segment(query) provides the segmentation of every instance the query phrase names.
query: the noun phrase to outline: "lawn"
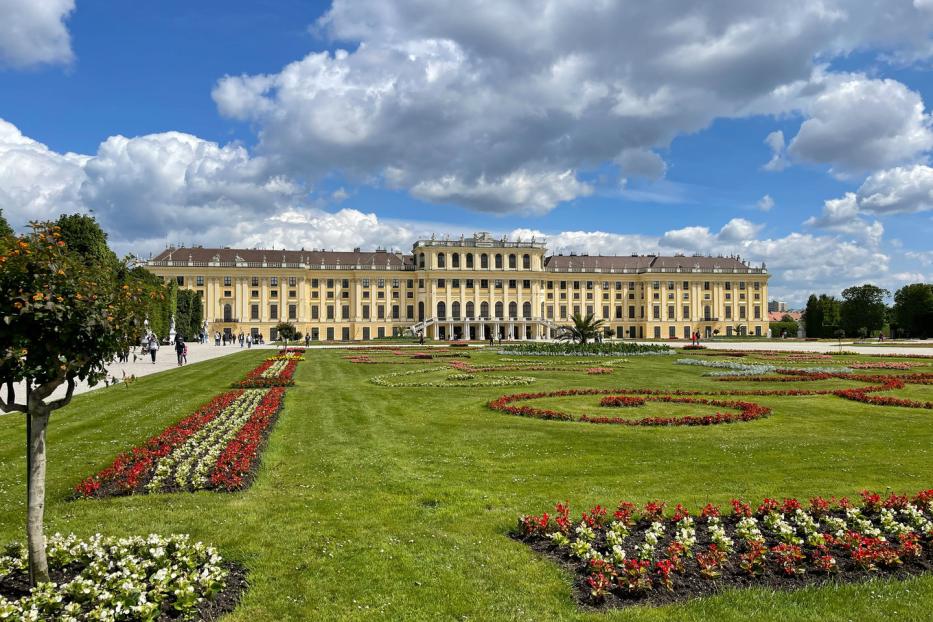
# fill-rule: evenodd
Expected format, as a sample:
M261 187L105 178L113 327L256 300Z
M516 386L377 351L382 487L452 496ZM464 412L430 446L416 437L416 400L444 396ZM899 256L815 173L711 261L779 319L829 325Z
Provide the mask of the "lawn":
M721 382L701 376L707 369L673 364L678 356L633 357L606 376L587 376L584 371L494 372L476 375L529 375L539 379L530 386L449 388L381 387L368 382L374 375L417 369L415 365L357 364L344 360L345 351L308 351L300 363L253 487L242 493L207 492L71 501L72 486L106 465L120 452L161 431L240 379L269 353L253 350L139 379L130 388L112 387L76 397L70 406L54 414L50 425L47 531L112 535L189 533L249 568L250 588L228 621L369 619L385 620L928 620L933 609L933 574L905 581L882 581L780 592L752 588L658 608L639 607L602 613L582 611L572 600L570 574L507 535L520 514L548 511L556 500L568 500L576 513L594 504L660 499L694 508L740 496L757 503L762 497L853 495L864 488L912 493L933 486L933 411L868 405L829 396L747 398L773 409L769 417L756 421L705 427L648 428L537 420L492 412L484 404L502 394L584 387L672 388L706 390L764 388L759 383ZM0 542L23 538L24 515L24 424L19 416L0 415ZM547 405L582 413L600 410L594 398L557 398ZM933 400L933 385L909 385L901 395ZM795 385L807 389L862 385L834 380ZM471 364L500 363L494 353L472 353ZM689 415L690 407L677 404L670 412ZM697 406L695 415L715 410ZM652 403L652 415L664 408Z

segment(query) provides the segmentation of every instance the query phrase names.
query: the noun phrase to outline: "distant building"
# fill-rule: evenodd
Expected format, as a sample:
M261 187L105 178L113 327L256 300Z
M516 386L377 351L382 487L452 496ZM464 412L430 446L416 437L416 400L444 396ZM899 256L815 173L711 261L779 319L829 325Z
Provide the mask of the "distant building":
M768 304L768 312L784 312L787 310L785 301L775 300L771 300Z
M802 312L798 311L769 311L768 316L768 322L777 322L782 321L785 316L787 316L794 320L799 322L802 317Z
M288 321L315 340L368 340L409 331L436 339L552 339L573 313L590 314L605 321L606 332L618 338L687 338L697 330L704 336L741 334L764 335L768 329L765 307L769 275L765 266L754 267L736 257L630 255L626 256L548 255L543 241L510 241L479 232L471 238L419 240L410 253L390 252L237 249L227 248L169 248L145 264L147 269L178 286L197 291L203 300L205 318L212 332L261 334L274 339L276 323Z

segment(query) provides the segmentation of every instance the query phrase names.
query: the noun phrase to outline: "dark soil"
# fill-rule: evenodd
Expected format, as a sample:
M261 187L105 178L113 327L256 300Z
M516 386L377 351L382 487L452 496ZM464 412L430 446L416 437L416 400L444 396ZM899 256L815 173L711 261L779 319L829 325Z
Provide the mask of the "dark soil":
M803 544L801 548L807 556L798 566L807 570L803 574L786 575L773 564L768 564L762 574L753 576L738 567L738 554L745 551L745 545L734 532L737 517L723 516L721 522L735 542L735 550L721 569L721 576L712 580L701 575L696 560L692 558L685 559L683 572L671 574L673 590L668 590L655 577L653 589L635 593L615 585L606 598L599 602L591 596L591 590L586 581L588 574L587 564L580 561L542 536L523 537L515 531L509 536L526 544L574 575L573 593L578 605L586 609L599 610L626 607L632 605L663 605L711 595L727 589L758 587L780 590L792 590L807 586L825 584L859 583L876 578L887 579L902 579L933 572L933 543L929 537L921 539L922 551L920 557L904 559L902 564L891 567L878 566L876 570L869 570L850 559L847 552L837 547L829 549L837 561L836 569L827 574L811 565L809 553L812 548ZM623 542L622 546L630 556L636 545L641 542L649 523L643 519L631 529L631 534ZM701 551L711 543L702 519L696 518L697 542L693 551ZM673 530L670 521L665 521L667 529L657 546L655 559L660 559L665 549L673 540ZM780 542L760 523L766 544L770 547ZM594 547L605 551L604 535L597 530L597 538L593 543Z
M196 615L190 620L201 621L213 621L234 610L240 599L248 587L246 568L236 564L228 563L224 565L228 571L225 588L208 601L202 602L196 609ZM0 579L0 595L11 600L17 600L29 594L28 572L17 572ZM58 584L70 581L76 577L82 568L77 564L61 569L50 569L51 580ZM181 619L179 615L171 609L171 602L163 604L163 613L157 618L157 622L169 622Z

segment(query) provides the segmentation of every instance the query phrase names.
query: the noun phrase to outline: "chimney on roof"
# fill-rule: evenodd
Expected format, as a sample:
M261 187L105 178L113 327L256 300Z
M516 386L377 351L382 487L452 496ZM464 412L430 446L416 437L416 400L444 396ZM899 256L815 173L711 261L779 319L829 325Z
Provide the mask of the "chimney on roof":
M354 252L358 253L361 252L361 247L355 247L354 250Z

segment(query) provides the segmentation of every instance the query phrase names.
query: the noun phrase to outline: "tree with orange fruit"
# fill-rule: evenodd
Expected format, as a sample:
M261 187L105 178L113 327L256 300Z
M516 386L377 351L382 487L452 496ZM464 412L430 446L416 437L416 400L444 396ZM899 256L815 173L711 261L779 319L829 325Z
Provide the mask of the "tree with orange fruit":
M126 278L128 270L105 269L70 249L64 241L59 227L51 223L32 223L30 232L22 235L7 233L0 235L0 411L25 413L27 425L27 534L31 583L49 581L43 529L46 463L46 432L52 411L66 406L71 400L77 381L83 381L93 386L107 377L106 366L139 331L144 319L141 315L152 297L163 293L135 279ZM63 396L51 400L52 394L62 385L66 388ZM24 386L26 390L17 395L16 384Z

